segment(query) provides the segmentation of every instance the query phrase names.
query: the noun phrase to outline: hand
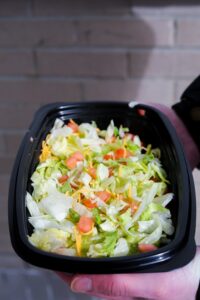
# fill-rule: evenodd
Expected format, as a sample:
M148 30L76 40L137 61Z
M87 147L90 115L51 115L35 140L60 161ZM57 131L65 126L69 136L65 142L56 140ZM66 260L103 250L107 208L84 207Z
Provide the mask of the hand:
M63 273L59 273L59 276L67 283L71 285L71 288L74 292L83 293L103 299L124 300L131 300L139 298L159 300L190 300L195 299L195 295L198 287L200 276L200 247L198 247L195 257L189 264L181 268L169 272L159 273L133 274L96 275L86 275L68 276Z
M100 275L86 275L68 276L63 273L59 273L59 275L64 281L70 285L73 291L83 293L103 299L118 300L150 299L159 300L194 300L198 286L200 277L200 247L198 246L195 258L189 264L182 268L169 272L162 273L130 274ZM192 139L181 121L171 109L159 104L148 103L149 105L157 108L163 112L169 119L176 129L185 150L186 155L192 168L196 166L200 159L198 150Z

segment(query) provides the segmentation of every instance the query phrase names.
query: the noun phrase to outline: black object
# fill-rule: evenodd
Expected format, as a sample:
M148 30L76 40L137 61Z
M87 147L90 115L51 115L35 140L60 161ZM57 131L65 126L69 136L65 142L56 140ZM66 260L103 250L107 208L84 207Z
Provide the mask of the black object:
M191 135L199 150L200 152L200 76L198 76L187 88L183 93L181 97L181 101L172 106L176 113L182 120L184 124L187 128Z
M133 107L123 102L91 102L87 103L60 103L50 104L43 107L36 113L34 119L25 136L18 152L13 169L10 182L9 199L9 226L12 245L19 256L26 261L37 266L70 273L121 273L144 272L158 272L171 270L182 266L186 264L194 257L196 249L194 238L196 213L194 187L191 171L184 155L183 150L173 127L166 117L159 110L143 105L137 105ZM77 123L95 121L100 128L106 128L112 118L117 126L122 125L129 128L131 132L139 135L145 144L151 143L154 147L160 147L162 155L161 160L171 182L170 189L175 195L174 199L169 205L172 214L172 218L175 228L175 232L170 243L154 251L147 253L115 258L88 258L64 256L39 250L30 244L28 240L27 235L32 233L32 228L28 221L28 214L25 204L25 197L26 191L32 192L30 178L37 165L42 142L52 127L56 118L60 118L67 122L70 118L74 119Z
M194 299L199 300L200 300L200 283L199 281L198 291L197 289L196 298Z

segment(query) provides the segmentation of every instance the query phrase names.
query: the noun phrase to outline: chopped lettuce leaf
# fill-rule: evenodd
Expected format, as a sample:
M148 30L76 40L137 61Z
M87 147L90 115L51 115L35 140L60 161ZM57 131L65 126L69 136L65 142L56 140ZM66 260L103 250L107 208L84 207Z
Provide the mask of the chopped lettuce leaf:
M108 166L107 168L104 164L100 163L97 168L97 176L99 179L101 181L109 177L109 171Z
M41 200L40 205L41 209L43 209L45 213L49 214L50 215L56 219L56 220L61 221L65 219L67 215L69 210L72 206L72 201L74 200L70 197L67 197L67 196L57 191L53 192L55 193L52 193L45 198Z
M46 251L54 251L54 249L61 247L65 247L66 245L67 238L69 237L69 234L66 232L58 229L52 228L50 229L49 229L41 231L38 230L33 233L31 237L29 237L29 241L35 246L36 246L40 249Z
M129 247L127 242L125 238L119 238L119 240L118 240L115 248L113 252L113 256L115 257L120 256L124 256L128 255L129 251Z

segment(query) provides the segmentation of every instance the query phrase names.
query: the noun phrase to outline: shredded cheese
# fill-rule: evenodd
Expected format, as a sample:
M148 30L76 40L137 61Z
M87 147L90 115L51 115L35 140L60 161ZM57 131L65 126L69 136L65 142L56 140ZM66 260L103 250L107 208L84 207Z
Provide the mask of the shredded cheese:
M44 162L45 161L51 156L51 152L50 148L46 143L44 140L42 143L42 152L40 156L39 157L40 162Z
M76 248L78 256L81 256L82 240L82 237L79 231L75 228L74 229L75 236L76 242Z

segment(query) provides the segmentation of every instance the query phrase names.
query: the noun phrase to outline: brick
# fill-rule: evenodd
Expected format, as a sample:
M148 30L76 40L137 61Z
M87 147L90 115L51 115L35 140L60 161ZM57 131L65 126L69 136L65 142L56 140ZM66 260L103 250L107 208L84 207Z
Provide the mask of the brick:
M109 0L111 1L103 0L100 1L96 0L87 0L83 2L82 0L69 1L61 0L54 1L52 0L42 0L44 1L37 0L33 0L33 5L32 3L33 11L32 9L33 15L40 16L83 16L106 15L104 14L113 15L125 15L130 14L130 9L131 9L129 1L119 0Z
M173 21L169 19L159 19L148 18L144 19L132 19L98 20L92 20L82 21L78 22L80 35L80 40L83 44L107 46L107 45L120 47L125 46L144 47L165 46L169 46L173 44Z
M2 199L1 198L1 203L3 203L7 201L8 190L9 186L10 178L9 176L4 176L0 175L0 188Z
M169 77L186 78L194 76L194 77L199 74L200 64L200 53L197 51L173 50L175 51L161 50L156 50L154 51L135 51L130 54L130 70L131 76L136 77L145 76L152 77L150 76L157 77Z
M158 76L156 77L163 76L172 76L172 75L174 71L174 59L175 61L174 51L158 51L154 50L156 51L135 51L130 53L130 72L131 76L136 77L141 76Z
M87 51L83 52L75 51L72 52L68 51L37 51L38 66L38 70L41 75L59 76L80 77L110 77L121 78L125 77L127 72L126 67L126 57L125 53L113 52L105 52Z
M10 174L14 163L14 159L13 157L3 156L1 154L0 159L0 167L1 165L0 172L0 176L3 175L8 175Z
M19 133L14 133L10 132L8 133L4 133L5 149L6 149L5 152L6 153L9 155L16 155L17 152L20 144L24 135L25 134Z
M43 276L43 272L36 274L36 276L26 276L26 280L25 278L26 285L29 289L31 293L31 299L46 299L50 300L53 298L49 295L52 295L52 288L49 284L47 280L47 276Z
M7 209L3 209L5 210L1 211L0 216L1 214L1 219L0 223L1 225L1 229L2 231L0 235L0 239L5 242L8 246L9 248L10 246L10 242L9 233L8 224ZM0 245L0 249L2 249L1 247Z
M0 237L0 244L1 242L0 252L4 253L13 254L14 251L13 250L10 242L8 236L7 236L3 238Z
M4 209L0 214L0 215L2 219L2 214L4 219L0 222L1 229L0 238L0 254L3 253L12 253L14 252L12 248L10 238L8 226L7 211L7 209Z
M137 47L144 46L152 46L156 45L165 46L171 45L173 41L173 25L172 20L168 19L166 20L149 18L144 20L135 19L121 20L79 20L75 21L63 20L36 20L32 19L22 20L0 20L0 47L40 47L77 45L81 44L102 45L133 46Z
M74 45L77 43L77 38L76 25L74 21L60 20L47 20L49 19L41 20L30 19L24 20L15 20L10 19L6 20L0 20L0 37L1 35L0 43L0 47L37 47L55 46L57 47L61 46Z
M190 79L184 80L177 80L175 86L175 99L179 100L181 96L184 91L194 79L192 76Z
M127 80L117 80L97 81L93 80L89 81L85 81L83 84L84 95L84 99L92 101L95 100L104 100L129 101L133 100L140 101L155 102L169 104L169 106L172 102L173 96L173 82L170 80L145 80L129 79Z
M35 69L34 64L33 55L31 51L16 51L10 50L12 51L5 51L1 50L0 53L0 75L32 75L35 73Z
M25 283L26 282L26 278L25 274L23 275L20 274L15 272L8 272L4 270L1 274L0 279L1 299L4 300L4 299L11 300L13 299L13 294L15 300L30 299L28 288ZM47 299L46 296L45 299Z
M0 154L4 153L5 155L6 149L6 148L4 136L1 132L0 134Z
M168 16L172 17L177 16L184 16L199 15L200 11L199 1L198 0L194 0L190 3L186 1L179 0L177 1L169 0L166 2L161 1L163 0L152 0L148 1L144 0L131 0L132 4L132 11L139 16L150 15L159 16L160 18L160 15L164 16Z
M187 46L191 47L200 46L200 29L199 31L200 25L200 20L196 19L184 19L186 18L177 20L177 32L176 37L177 37L176 41L177 45L182 46Z
M12 104L27 104L32 105L33 103L37 105L42 104L53 102L59 102L64 101L69 102L80 101L81 97L81 91L80 84L75 81L62 80L54 79L32 79L28 80L0 80L0 105L7 104L7 105Z
M4 1L0 1L0 16L4 17L17 16L23 16L27 15L28 11L28 1L24 0L16 1L11 0L8 0Z
M7 254L1 254L0 252L0 262L1 268L5 269L6 268L7 270L15 268L18 269L24 269L24 262L18 257L17 256L17 255L13 253ZM1 299L3 299L2 296Z
M35 112L37 108L37 106L26 106L28 107L20 106L9 106L5 107L1 107L0 112L0 128L3 129L28 129L28 125L29 126Z
M3 196L1 195L0 199L1 201L0 220L0 224L1 228L0 236L9 236L8 229L8 192L7 190L7 195ZM5 185L8 186L8 184ZM0 247L1 249L1 245Z

